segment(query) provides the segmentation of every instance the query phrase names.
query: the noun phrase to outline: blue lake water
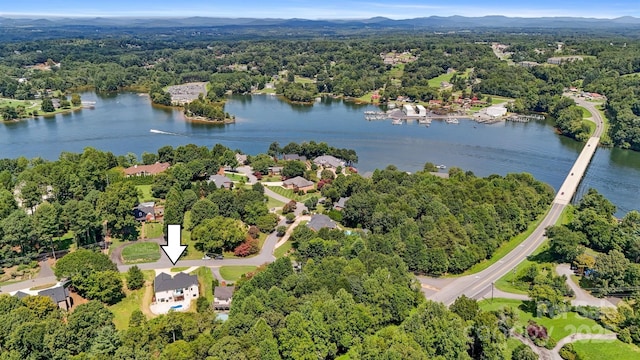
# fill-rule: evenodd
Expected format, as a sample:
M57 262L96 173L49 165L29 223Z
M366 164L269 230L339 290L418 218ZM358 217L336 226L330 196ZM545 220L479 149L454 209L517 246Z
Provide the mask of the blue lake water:
M216 142L252 155L265 152L271 142L277 141L282 145L292 141L323 141L333 146L356 149L359 157L358 169L362 172L392 164L403 170L414 171L421 169L425 162L459 167L481 176L514 172L528 172L558 189L581 149L583 144L555 134L552 126L547 122L480 124L465 119L456 125L434 120L430 127L413 122L393 126L389 121L365 121L363 111L378 109L370 105L358 105L327 98L311 106L289 104L272 96L233 96L227 102L226 111L237 116L237 123L229 125L213 125L187 122L179 110L151 106L148 97L132 93L105 95L83 93L83 100L96 101L96 107L67 114L0 125L0 158L24 156L56 159L61 151L81 152L84 147L90 146L117 154L154 152L161 146L193 143L212 147ZM579 190L580 195L589 187L595 187L619 207L618 216L632 209L640 209L640 153L625 150L599 148ZM159 130L170 134L151 133L151 129Z

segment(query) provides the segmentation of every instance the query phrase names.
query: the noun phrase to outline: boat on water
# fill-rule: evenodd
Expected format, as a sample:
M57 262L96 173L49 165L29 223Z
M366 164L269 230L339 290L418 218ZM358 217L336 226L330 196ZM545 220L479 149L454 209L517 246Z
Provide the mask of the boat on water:
M445 120L446 123L451 124L459 124L459 120L456 118L449 118Z
M430 118L425 118L427 117L418 119L418 123L421 124L425 124L429 125L432 121Z
M396 120L392 120L392 125L402 125L402 120L398 119L394 119Z
M435 167L438 169L446 169L446 166L441 164L442 165L436 165Z

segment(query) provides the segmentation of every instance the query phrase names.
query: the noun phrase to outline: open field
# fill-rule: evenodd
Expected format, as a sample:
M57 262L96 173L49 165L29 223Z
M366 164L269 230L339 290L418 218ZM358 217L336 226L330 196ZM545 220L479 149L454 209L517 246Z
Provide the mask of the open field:
M125 263L130 264L138 263L153 262L157 261L160 257L160 249L158 243L148 242L140 242L142 243L137 243L124 247L122 251L122 257Z
M222 266L220 269L220 273L223 278L227 281L232 282L239 280L242 275L252 271L256 270L257 266Z
M245 183L248 179L247 176L241 174L230 172L225 172L225 174L224 175L233 181L239 181L237 182L245 181Z
M311 84L315 83L315 80L313 79L308 78L296 75L295 78L294 82L304 84Z
M497 298L493 300L485 300L478 302L482 310L489 311L497 310L506 307L510 307L514 309L518 316L516 327L521 329L527 324L530 319L546 327L549 335L556 342L565 337L576 333L599 334L608 334L612 333L601 326L594 320L585 318L574 312L570 312L562 314L554 318L542 317L534 317L533 314L525 310L524 302L519 300Z
M446 81L444 82L449 82L453 76L454 73L445 73L429 80L428 81L428 86L437 88L441 88L440 87L441 82Z

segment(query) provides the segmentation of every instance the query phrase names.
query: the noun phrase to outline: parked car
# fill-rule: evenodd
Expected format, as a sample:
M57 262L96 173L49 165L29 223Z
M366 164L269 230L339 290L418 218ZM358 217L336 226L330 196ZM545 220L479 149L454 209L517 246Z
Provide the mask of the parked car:
M203 260L208 260L212 259L219 260L225 259L224 258L223 254L213 253L205 253L203 257Z

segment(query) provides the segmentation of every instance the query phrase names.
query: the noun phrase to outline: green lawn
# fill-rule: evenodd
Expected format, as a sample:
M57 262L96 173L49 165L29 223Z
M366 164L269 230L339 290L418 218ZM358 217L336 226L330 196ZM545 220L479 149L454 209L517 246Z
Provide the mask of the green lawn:
M609 131L610 125L608 118L606 116L605 112L604 112L602 104L597 104L599 105L595 105L596 108L600 113L604 123L604 127L602 136L600 142L604 144L612 144L611 139L609 135Z
M185 266L181 266L183 267L174 267L169 270L172 272L182 272L190 268L191 267Z
M267 208L269 209L279 207L283 207L284 205L284 203L280 201L267 196Z
M154 223L148 222L143 225L144 226L145 238L155 238L162 237L163 235L163 224L159 223Z
M284 256L292 247L292 242L290 241L286 241L285 243L274 251L274 255L276 258L280 258Z
M125 263L129 264L151 262L157 261L160 257L160 251L158 243L148 242L140 242L124 247L122 251L122 256Z
M131 315L134 310L140 309L151 304L143 304L144 296L146 288L146 285L140 289L133 291L126 290L127 296L118 303L107 307L114 314L114 318L113 322L118 330L124 330L128 328ZM151 284L155 275L155 271L143 271L144 277L149 284L148 286L152 286ZM124 272L121 276L126 284Z
M144 202L157 201L158 199L152 196L151 189L151 185L136 185L135 187L139 190L139 194L138 201L140 202Z
M446 82L450 82L451 78L452 78L454 73L445 73L429 80L428 81L428 86L431 87L440 88L441 82L446 81Z
M229 178L233 181L241 182L242 181L248 181L248 179L246 175L235 173L229 172L225 172L225 174L224 175Z
M255 271L257 267L255 266L222 266L220 269L220 273L223 278L227 281L232 282L239 280L242 275L248 272Z
M581 106L579 106L577 107L581 109L583 116L583 118L591 118L592 116L590 112L585 108Z
M212 287L213 279L213 275L210 268L205 267L201 267L191 272L191 274L194 274L198 276L198 280L200 284L200 292L201 290L200 296L205 296L209 302L213 302L213 291Z
M478 303L482 310L489 311L500 309L504 307L512 307L518 315L517 328L522 329L530 319L546 327L549 335L553 340L558 341L567 336L577 333L608 334L612 332L605 329L594 320L585 318L574 312L570 312L562 314L552 319L547 317L535 317L530 313L524 310L524 305L523 301L510 299L497 298L493 300L483 300Z
M391 78L397 79L401 79L404 73L404 70L405 64L403 63L395 65L389 70L389 74Z
M516 236L509 241L503 244L496 250L491 258L482 262L476 264L462 274L456 276L465 276L471 274L477 273L484 270L498 261L522 243L538 226L547 214L548 211L539 216L537 220L529 225L526 231Z
M640 347L632 344L626 344L619 340L613 341L593 341L586 340L573 343L573 347L583 360L598 360L605 359L628 360L635 360L640 359Z
M311 84L315 83L315 80L313 79L300 76L297 76L296 74L294 82L304 84Z
M278 194L297 201L302 202L303 202L312 197L315 196L319 197L319 193L307 194L300 196L294 193L293 190L284 188L279 186L268 186L269 189Z
M556 225L558 225L569 224L573 219L574 215L573 210L573 206L571 205L567 205L563 210L561 214L556 223Z
M494 105L506 102L513 100L512 98L503 97L491 95L492 101L492 105Z

